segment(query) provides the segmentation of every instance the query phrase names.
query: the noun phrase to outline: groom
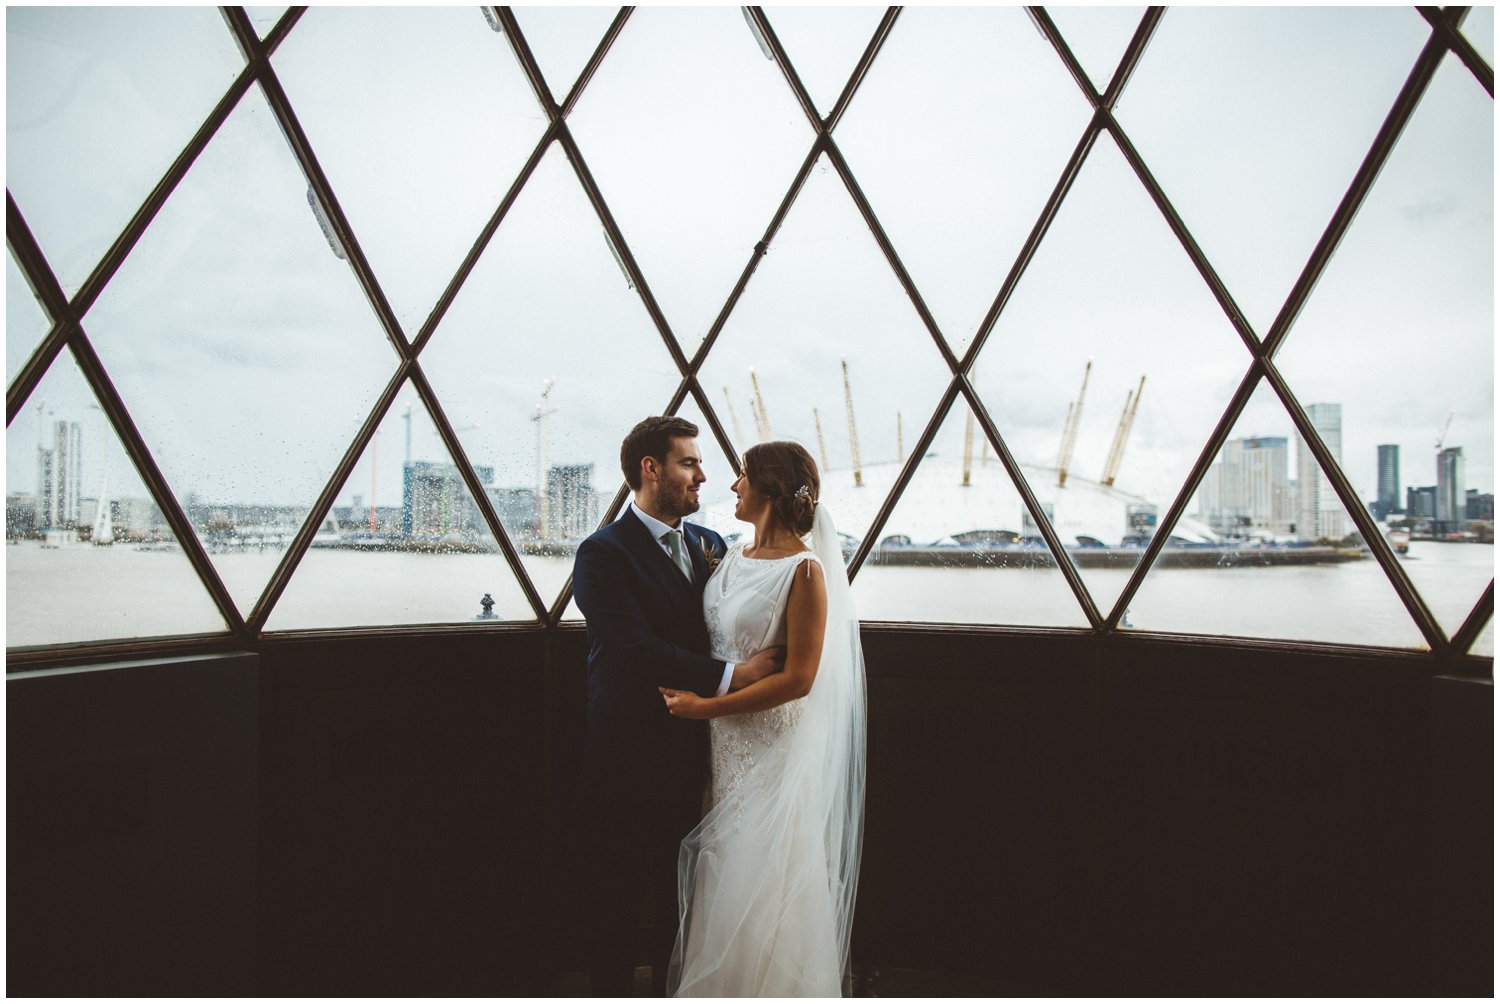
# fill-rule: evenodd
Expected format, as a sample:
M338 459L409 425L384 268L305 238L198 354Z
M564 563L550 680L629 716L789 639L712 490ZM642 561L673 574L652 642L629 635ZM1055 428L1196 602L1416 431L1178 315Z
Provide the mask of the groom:
M681 519L699 509L699 488L705 481L695 424L678 417L660 416L644 419L624 438L620 464L635 497L621 517L582 542L576 555L572 589L588 627L588 736L585 775L589 966L595 996L631 996L635 959L635 933L648 896L653 907L654 940L649 950L656 996L665 994L666 971L677 930L676 864L680 840L698 823L708 767L707 723L669 715L657 687L686 690L714 697L778 671L782 649L768 650L739 665L712 659L702 609L702 588L727 549L720 535Z

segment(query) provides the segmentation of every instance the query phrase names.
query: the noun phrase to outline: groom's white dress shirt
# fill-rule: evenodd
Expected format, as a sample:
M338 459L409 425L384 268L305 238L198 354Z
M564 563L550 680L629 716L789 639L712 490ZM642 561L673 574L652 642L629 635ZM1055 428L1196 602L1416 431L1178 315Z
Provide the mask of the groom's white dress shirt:
M632 500L629 507L646 527L668 558L672 559L671 549L666 542L667 535L675 532L682 533L680 527L672 527L645 512ZM735 663L727 662L716 696L723 696L729 692ZM685 545L685 534L683 539Z

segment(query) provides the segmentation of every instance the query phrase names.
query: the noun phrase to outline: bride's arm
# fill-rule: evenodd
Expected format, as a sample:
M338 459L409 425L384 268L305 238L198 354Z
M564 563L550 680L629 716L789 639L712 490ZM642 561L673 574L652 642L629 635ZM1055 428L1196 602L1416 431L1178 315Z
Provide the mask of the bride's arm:
M691 692L661 689L669 711L677 717L702 719L765 710L805 696L812 687L821 657L827 608L826 588L821 567L814 561L805 561L795 573L786 608L787 643L784 671L765 677L737 691L719 697L703 698Z

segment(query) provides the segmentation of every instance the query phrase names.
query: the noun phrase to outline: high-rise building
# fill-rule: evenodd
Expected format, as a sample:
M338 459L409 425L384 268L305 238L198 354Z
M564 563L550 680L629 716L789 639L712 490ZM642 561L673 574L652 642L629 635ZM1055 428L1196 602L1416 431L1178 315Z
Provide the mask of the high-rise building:
M1329 480L1305 442L1299 442L1297 463L1298 471L1298 501L1296 513L1297 536L1303 539L1341 539L1351 532L1350 522ZM1309 404L1304 408L1314 428L1336 462L1342 460L1342 427L1341 404L1335 403Z
M1437 486L1432 486L1408 488L1406 494L1406 516L1411 519L1431 519L1435 516L1436 508Z
M67 429L68 449L67 453L68 475L67 509L65 511L69 522L73 525L79 524L81 514L81 490L82 486L81 465L82 456L81 425L76 422L70 422Z
M1251 436L1228 441L1222 449L1218 460L1205 477L1200 512L1217 532L1237 537L1252 529L1277 533L1289 532L1293 516L1293 498L1288 471L1287 439L1282 437Z
M80 501L78 487L81 476L81 428L80 423L63 420L55 422L53 444L51 450L38 445L37 494L36 520L39 528L68 528L78 525Z
M1378 455L1377 495L1375 500L1385 513L1397 512L1401 511L1399 444L1382 444L1377 447Z
M34 512L35 528L41 531L52 526L51 517L53 510L52 498L54 489L53 467L54 451L38 444L37 455L36 494Z
M546 522L544 536L548 538L575 538L584 537L596 530L599 517L598 497L592 486L593 463L572 465L554 465L548 468L546 487L547 499Z
M534 489L529 487L511 487L487 486L486 492L504 529L512 539L533 539L539 536L538 518L539 514L537 495Z
M1440 532L1450 532L1460 530L1465 519L1465 473L1462 447L1444 448L1437 457L1437 495L1435 520L1439 525L1436 529Z
M1465 516L1467 520L1483 520L1494 521L1494 493L1481 493L1476 489L1468 489L1466 493Z
M27 536L36 529L36 496L20 494L6 494L6 537Z
M489 531L457 467L447 463L416 461L403 466L403 498L401 524L404 535L419 538L460 537L475 541L488 539ZM493 480L493 468L476 465L473 470L483 485Z

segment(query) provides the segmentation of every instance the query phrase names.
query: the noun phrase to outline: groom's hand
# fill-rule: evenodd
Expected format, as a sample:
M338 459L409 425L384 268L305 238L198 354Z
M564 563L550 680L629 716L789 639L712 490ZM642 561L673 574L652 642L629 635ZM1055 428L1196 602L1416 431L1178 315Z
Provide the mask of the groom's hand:
M732 693L783 669L785 657L785 647L777 646L760 651L743 663L737 664L733 672L729 689Z

